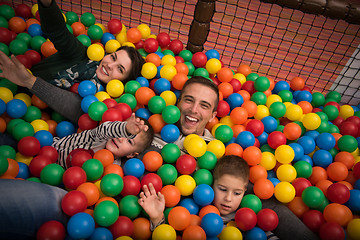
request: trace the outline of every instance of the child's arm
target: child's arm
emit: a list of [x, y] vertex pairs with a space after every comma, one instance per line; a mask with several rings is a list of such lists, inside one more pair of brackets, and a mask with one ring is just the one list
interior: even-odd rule
[[150, 184], [149, 182], [149, 187], [146, 185], [143, 186], [143, 192], [140, 193], [140, 197], [138, 201], [139, 204], [145, 211], [149, 216], [151, 224], [151, 230], [155, 229], [158, 225], [163, 224], [165, 219], [164, 218], [165, 200], [164, 195], [159, 192], [157, 195], [154, 187], [151, 182]]

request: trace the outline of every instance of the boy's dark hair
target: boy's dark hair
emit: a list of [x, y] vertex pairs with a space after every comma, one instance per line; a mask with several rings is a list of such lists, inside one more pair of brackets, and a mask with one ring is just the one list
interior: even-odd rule
[[242, 178], [245, 182], [249, 182], [249, 167], [247, 162], [242, 158], [238, 156], [234, 155], [225, 155], [218, 160], [214, 169], [213, 172], [214, 181], [226, 174], [236, 177]]
[[216, 93], [217, 97], [213, 111], [216, 111], [219, 100], [219, 91], [218, 87], [215, 83], [208, 79], [204, 77], [200, 76], [194, 76], [187, 80], [183, 86], [179, 98], [180, 100], [184, 91], [189, 85], [196, 83], [206, 86], [213, 90]]
[[154, 131], [151, 125], [148, 120], [145, 119], [141, 117], [138, 117], [145, 122], [143, 123], [148, 126], [148, 129], [145, 133], [144, 131], [145, 134], [144, 139], [144, 148], [145, 146], [144, 150], [150, 147], [152, 142], [154, 138]]
[[140, 75], [142, 67], [145, 62], [144, 58], [142, 56], [136, 48], [129, 46], [122, 46], [115, 51], [123, 50], [126, 51], [128, 55], [132, 62], [131, 68], [129, 72], [129, 74], [127, 78], [123, 80], [123, 83], [125, 83], [131, 80], [134, 80]]

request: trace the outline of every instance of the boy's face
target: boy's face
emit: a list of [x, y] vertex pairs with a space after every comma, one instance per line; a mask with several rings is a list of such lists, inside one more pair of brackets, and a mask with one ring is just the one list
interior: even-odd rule
[[236, 211], [239, 207], [247, 187], [248, 182], [246, 182], [241, 178], [226, 174], [214, 181], [213, 190], [214, 188], [214, 199], [213, 203], [219, 210], [221, 215], [226, 215]]
[[115, 158], [124, 157], [132, 158], [138, 155], [138, 153], [142, 152], [144, 149], [143, 138], [144, 140], [144, 132], [140, 132], [136, 137], [132, 139], [124, 138], [114, 138], [109, 140], [106, 144], [106, 149], [112, 152]]

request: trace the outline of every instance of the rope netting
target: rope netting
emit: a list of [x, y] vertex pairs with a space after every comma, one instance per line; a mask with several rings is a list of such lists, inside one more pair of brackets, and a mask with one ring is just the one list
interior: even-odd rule
[[[219, 52], [223, 63], [235, 70], [241, 64], [246, 64], [250, 66], [252, 71], [264, 76], [272, 78], [276, 81], [282, 80], [289, 81], [294, 77], [299, 76], [303, 78], [310, 89], [326, 94], [331, 88], [341, 93], [343, 103], [355, 105], [359, 104], [360, 98], [358, 93], [360, 88], [359, 71], [359, 56], [354, 53], [360, 43], [360, 25], [351, 24], [343, 20], [331, 19], [324, 16], [311, 14], [273, 4], [261, 2], [257, 0], [246, 1], [220, 0], [215, 2], [215, 9], [207, 39], [203, 46], [203, 50], [215, 49]], [[125, 26], [129, 28], [144, 24], [149, 25], [153, 34], [157, 35], [160, 32], [167, 32], [171, 38], [181, 40], [184, 44], [188, 43], [189, 30], [194, 17], [197, 0], [177, 1], [145, 0], [140, 1], [82, 0], [63, 0], [57, 2], [64, 12], [72, 11], [80, 15], [86, 12], [92, 12], [99, 23], [105, 24], [113, 18], [120, 19]], [[37, 1], [23, 1], [13, 0], [13, 4], [24, 3], [31, 5]]]

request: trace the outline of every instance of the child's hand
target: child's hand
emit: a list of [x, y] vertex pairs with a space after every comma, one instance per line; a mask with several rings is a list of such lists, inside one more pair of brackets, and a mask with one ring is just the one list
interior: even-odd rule
[[147, 131], [149, 126], [145, 125], [144, 121], [137, 117], [135, 117], [135, 113], [132, 113], [131, 117], [126, 120], [127, 122], [126, 127], [126, 131], [130, 134], [135, 135], [141, 132], [142, 131]]
[[143, 192], [140, 193], [140, 197], [138, 201], [139, 204], [145, 211], [149, 216], [151, 221], [154, 225], [156, 225], [161, 221], [164, 216], [163, 211], [164, 213], [165, 205], [165, 200], [164, 195], [159, 192], [157, 195], [154, 187], [151, 182], [150, 184], [149, 182], [149, 187], [146, 185], [143, 186]]

